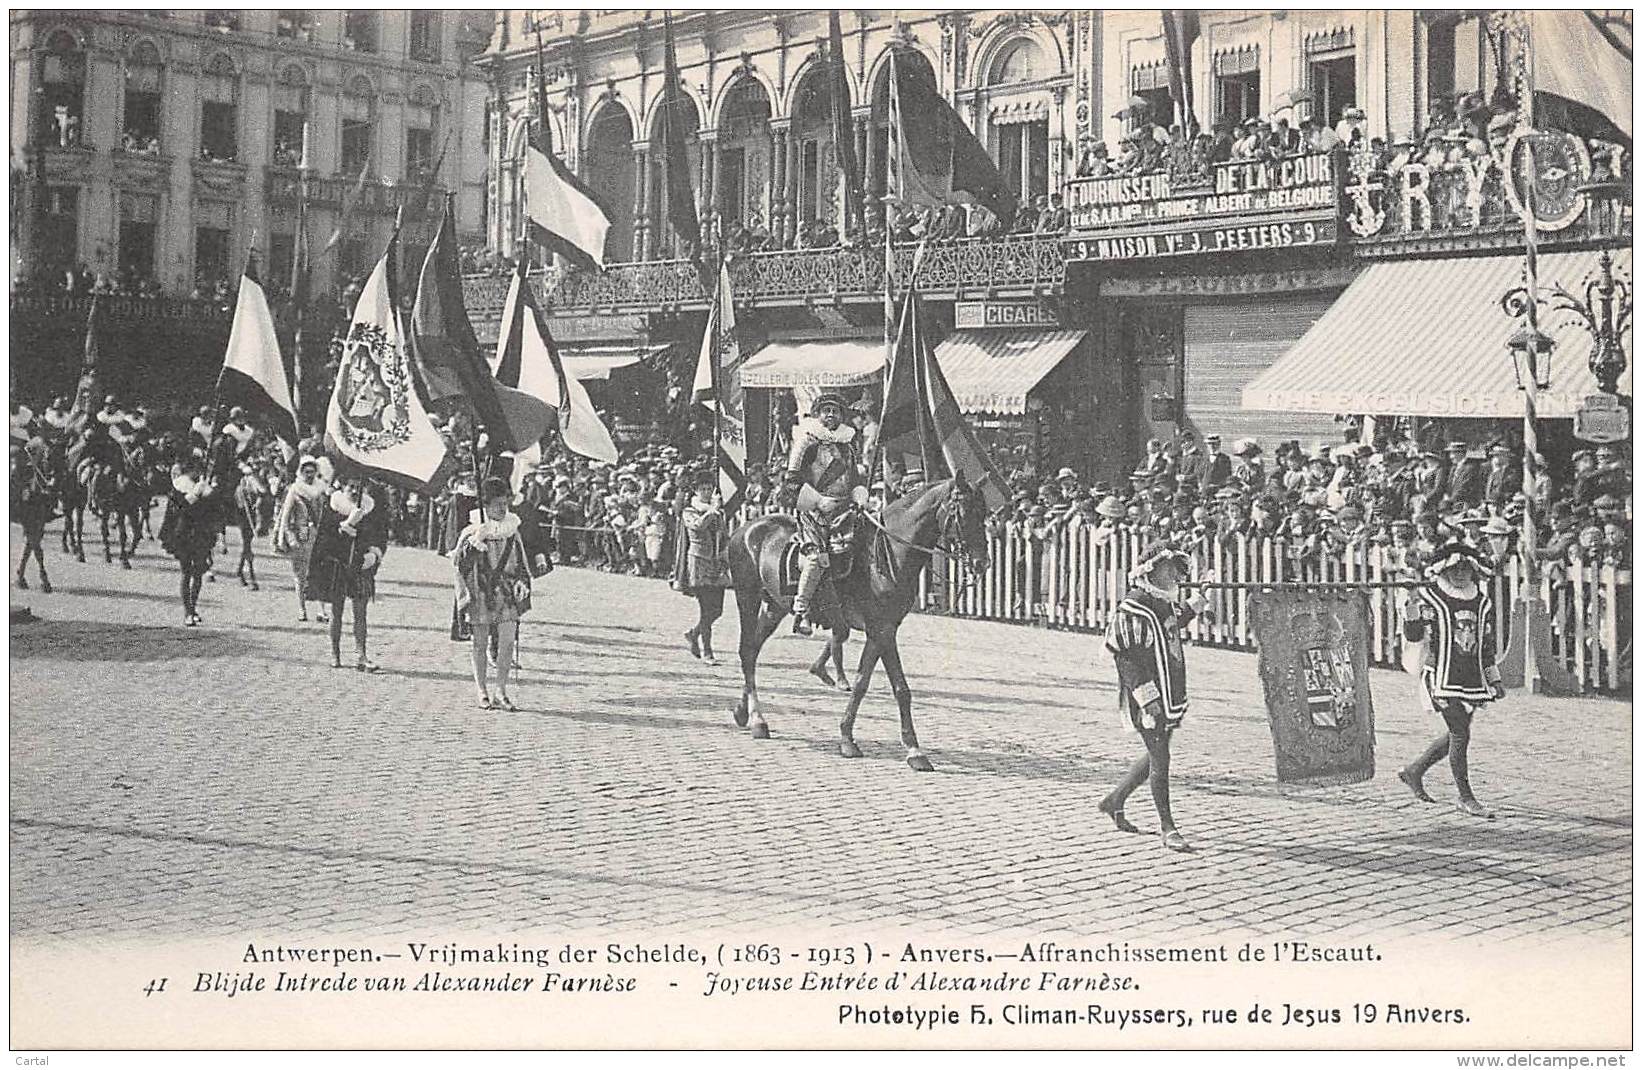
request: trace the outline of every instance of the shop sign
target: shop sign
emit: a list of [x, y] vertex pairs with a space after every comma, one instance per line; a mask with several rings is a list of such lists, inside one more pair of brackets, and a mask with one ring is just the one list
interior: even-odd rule
[[955, 305], [955, 327], [959, 329], [1033, 326], [1056, 327], [1060, 325], [1058, 319], [1053, 311], [1035, 302], [958, 301]]
[[1336, 160], [1332, 153], [1315, 153], [1271, 161], [1234, 161], [1213, 165], [1210, 171], [1189, 184], [1167, 173], [1072, 179], [1068, 186], [1068, 206], [1072, 229], [1097, 231], [1160, 222], [1174, 223], [1217, 217], [1300, 211], [1332, 211], [1336, 205]]
[[1288, 220], [1194, 228], [1160, 233], [1144, 231], [1100, 236], [1074, 236], [1063, 241], [1063, 248], [1068, 261], [1109, 261], [1154, 258], [1205, 253], [1248, 252], [1333, 244], [1337, 241], [1338, 225], [1334, 219]]
[[1104, 278], [1099, 281], [1099, 294], [1104, 297], [1216, 297], [1339, 289], [1350, 283], [1358, 272], [1354, 266], [1332, 266], [1233, 274], [1176, 274]]
[[1574, 414], [1574, 434], [1576, 438], [1599, 444], [1625, 441], [1629, 436], [1629, 414], [1615, 395], [1598, 394], [1584, 397]]

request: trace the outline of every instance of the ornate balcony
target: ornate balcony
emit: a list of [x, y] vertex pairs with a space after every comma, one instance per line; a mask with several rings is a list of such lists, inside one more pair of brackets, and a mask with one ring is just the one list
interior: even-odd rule
[[[1064, 283], [1066, 262], [1059, 235], [1021, 234], [930, 243], [918, 271], [918, 283], [925, 295], [948, 298], [1057, 293]], [[736, 302], [751, 305], [791, 305], [873, 299], [883, 293], [884, 255], [881, 248], [839, 248], [765, 251], [737, 256], [729, 262]], [[550, 273], [534, 277], [542, 307], [558, 312], [629, 312], [706, 307], [708, 296], [693, 265], [686, 260], [610, 264], [603, 273], [572, 272], [561, 279]], [[509, 283], [507, 275], [469, 276], [464, 283], [468, 310], [479, 313], [500, 311]], [[894, 248], [896, 278], [910, 278], [918, 251], [917, 244], [903, 244]]]

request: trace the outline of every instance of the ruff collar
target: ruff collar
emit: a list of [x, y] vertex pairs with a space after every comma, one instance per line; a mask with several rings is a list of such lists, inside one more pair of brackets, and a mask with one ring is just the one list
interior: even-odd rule
[[357, 503], [345, 489], [339, 488], [330, 493], [329, 502], [332, 511], [346, 518], [338, 525], [343, 532], [351, 536], [357, 536], [359, 524], [372, 512], [376, 503], [368, 491], [362, 492], [360, 499]]
[[519, 530], [522, 518], [510, 511], [501, 520], [492, 520], [487, 517], [479, 521], [470, 524], [461, 532], [460, 540], [479, 546], [492, 542], [502, 542], [512, 538]]
[[857, 432], [853, 424], [841, 423], [837, 429], [829, 431], [819, 419], [814, 417], [805, 417], [799, 423], [797, 432], [799, 436], [833, 444], [846, 444], [852, 441]]

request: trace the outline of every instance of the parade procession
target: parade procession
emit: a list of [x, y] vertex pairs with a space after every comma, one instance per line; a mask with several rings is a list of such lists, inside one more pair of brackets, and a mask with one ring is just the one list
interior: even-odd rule
[[[1632, 936], [1632, 13], [1575, 10], [356, 11], [12, 11], [11, 442], [11, 935], [40, 965], [94, 941], [406, 934], [793, 929], [1170, 941], [1212, 936], [1470, 941], [1480, 957], [1528, 943], [1587, 948], [1592, 979], [1629, 953]], [[1620, 1025], [1593, 1012], [1585, 1034], [1524, 1025], [1525, 1046], [1602, 1047]], [[1365, 1046], [1486, 1047], [1489, 1036], [1435, 1033], [1362, 1039]], [[886, 1043], [887, 1035], [813, 1033], [763, 1045]], [[570, 1045], [704, 1044], [644, 1030]]]

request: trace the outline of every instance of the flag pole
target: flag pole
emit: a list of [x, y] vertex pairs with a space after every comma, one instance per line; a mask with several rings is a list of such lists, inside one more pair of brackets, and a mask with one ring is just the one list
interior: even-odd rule
[[721, 355], [720, 336], [723, 328], [721, 308], [725, 295], [722, 286], [724, 259], [723, 242], [716, 240], [718, 269], [714, 276], [714, 294], [713, 305], [709, 315], [710, 334], [709, 339], [710, 381], [714, 399], [712, 460], [715, 483], [722, 495], [721, 479], [723, 470], [722, 452], [722, 428], [724, 401], [721, 389]]

